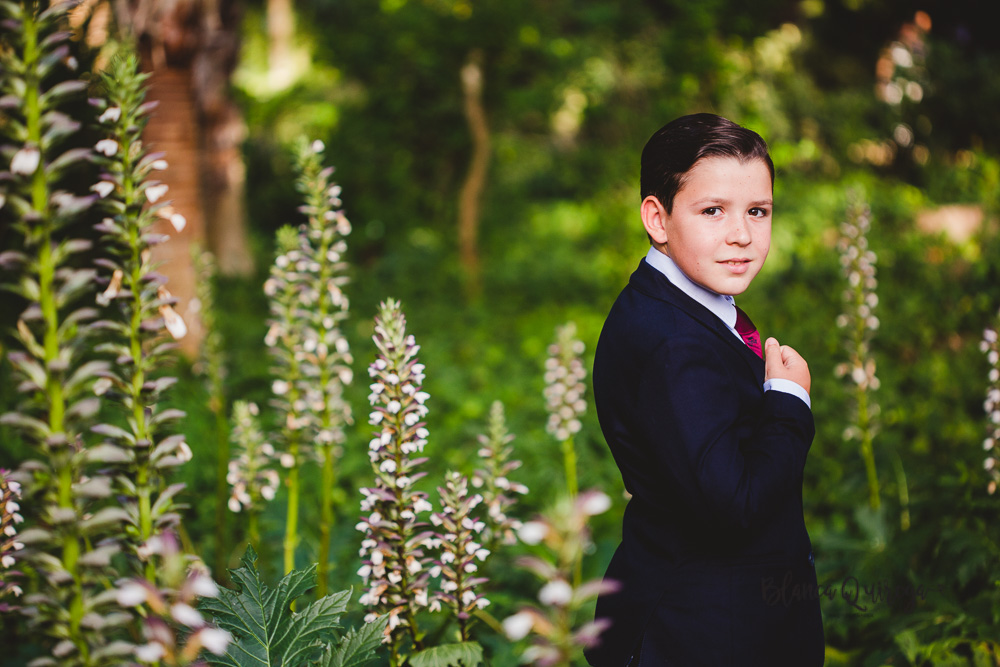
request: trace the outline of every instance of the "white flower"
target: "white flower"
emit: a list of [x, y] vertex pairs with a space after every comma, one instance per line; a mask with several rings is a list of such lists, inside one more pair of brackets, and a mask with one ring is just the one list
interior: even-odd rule
[[178, 622], [189, 627], [199, 627], [204, 625], [204, 621], [200, 613], [188, 604], [179, 602], [172, 605], [170, 609], [171, 616]]
[[187, 333], [187, 328], [182, 318], [170, 305], [165, 304], [160, 306], [160, 312], [164, 320], [165, 327], [174, 339], [178, 340], [184, 337]]
[[115, 189], [115, 183], [108, 181], [100, 181], [89, 188], [98, 194], [100, 198], [104, 198], [111, 194]]
[[217, 655], [223, 655], [228, 645], [232, 642], [233, 638], [228, 631], [217, 628], [208, 627], [203, 629], [198, 633], [202, 644], [207, 650]]
[[322, 141], [317, 139], [312, 142], [311, 146], [311, 150], [315, 153], [320, 153], [324, 151], [326, 145]]
[[595, 492], [586, 495], [581, 504], [581, 510], [589, 516], [593, 516], [601, 514], [606, 511], [611, 507], [611, 498], [602, 492]]
[[219, 590], [217, 585], [210, 577], [203, 575], [198, 575], [190, 582], [191, 590], [196, 596], [214, 598], [218, 596]]
[[135, 655], [141, 662], [150, 663], [158, 663], [165, 654], [165, 649], [160, 643], [152, 642], [147, 644], [135, 647]]
[[181, 213], [175, 213], [169, 216], [169, 221], [174, 228], [179, 234], [186, 226], [186, 219]]
[[118, 589], [116, 595], [116, 599], [119, 605], [123, 607], [132, 607], [145, 603], [149, 592], [145, 586], [133, 581], [129, 581]]
[[109, 121], [116, 122], [121, 118], [121, 108], [119, 107], [113, 106], [108, 108], [99, 116], [98, 120], [101, 124]]
[[432, 511], [433, 507], [430, 502], [423, 498], [419, 498], [414, 501], [413, 508], [414, 512], [419, 513], [428, 511]]
[[272, 392], [276, 395], [280, 396], [286, 394], [289, 388], [289, 382], [282, 380], [274, 380], [272, 384]]
[[158, 159], [151, 163], [151, 169], [162, 171], [168, 169], [168, 164], [166, 160], [162, 159]]
[[11, 172], [15, 174], [31, 175], [36, 171], [39, 165], [41, 156], [38, 148], [31, 146], [26, 146], [15, 153], [11, 161]]
[[159, 184], [148, 187], [145, 192], [147, 198], [150, 203], [154, 203], [163, 197], [167, 192], [169, 188], [166, 184]]
[[542, 604], [547, 605], [564, 606], [571, 600], [573, 592], [572, 587], [565, 581], [561, 579], [556, 579], [547, 583], [539, 592], [538, 599]]
[[522, 542], [529, 545], [534, 545], [539, 543], [547, 536], [549, 529], [547, 525], [541, 522], [535, 521], [529, 521], [524, 524], [517, 533]]
[[9, 555], [3, 555], [0, 559], [0, 563], [3, 567], [8, 568], [12, 567], [16, 562], [13, 556]]
[[527, 636], [534, 626], [534, 616], [529, 612], [525, 611], [521, 611], [505, 619], [502, 624], [505, 633], [510, 640], [517, 641], [522, 639]]
[[119, 146], [116, 140], [110, 139], [104, 139], [97, 142], [94, 147], [96, 151], [108, 157], [114, 156], [118, 151]]

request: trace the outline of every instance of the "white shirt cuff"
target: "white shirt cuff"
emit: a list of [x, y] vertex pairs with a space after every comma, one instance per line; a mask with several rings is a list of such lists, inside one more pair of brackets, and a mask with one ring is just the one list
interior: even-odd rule
[[765, 382], [763, 386], [765, 391], [773, 390], [791, 394], [800, 398], [811, 410], [811, 401], [808, 392], [800, 385], [794, 381], [782, 378], [774, 378]]

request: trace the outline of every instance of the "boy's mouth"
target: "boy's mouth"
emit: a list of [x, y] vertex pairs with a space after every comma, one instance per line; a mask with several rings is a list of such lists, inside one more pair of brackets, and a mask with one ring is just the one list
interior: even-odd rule
[[737, 259], [723, 260], [718, 262], [734, 273], [739, 274], [745, 273], [749, 266], [752, 260], [744, 258]]

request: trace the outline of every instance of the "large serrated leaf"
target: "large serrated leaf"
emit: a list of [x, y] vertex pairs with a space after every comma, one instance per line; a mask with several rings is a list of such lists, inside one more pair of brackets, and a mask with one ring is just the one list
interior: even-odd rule
[[375, 652], [383, 642], [385, 629], [389, 619], [388, 615], [383, 615], [371, 623], [364, 624], [360, 629], [352, 628], [335, 648], [333, 645], [328, 646], [314, 667], [361, 667], [371, 664], [375, 658]]
[[426, 649], [411, 656], [409, 662], [412, 667], [474, 667], [483, 663], [483, 648], [476, 642], [463, 642], [459, 643], [442, 645]]
[[221, 589], [218, 598], [204, 600], [200, 608], [210, 614], [217, 625], [233, 634], [234, 640], [228, 647], [225, 656], [208, 655], [209, 664], [243, 667], [254, 665], [278, 667], [298, 667], [318, 658], [325, 645], [334, 642], [340, 616], [345, 610], [351, 591], [343, 591], [318, 600], [297, 613], [291, 611], [291, 603], [315, 586], [315, 565], [305, 570], [295, 570], [285, 576], [273, 590], [265, 586], [256, 567], [257, 554], [249, 545], [238, 569], [229, 571], [238, 590]]

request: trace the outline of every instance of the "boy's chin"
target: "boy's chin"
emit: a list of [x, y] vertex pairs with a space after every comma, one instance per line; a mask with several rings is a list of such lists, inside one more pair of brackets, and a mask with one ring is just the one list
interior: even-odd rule
[[748, 289], [751, 281], [735, 283], [727, 280], [725, 284], [720, 284], [718, 290], [712, 290], [723, 296], [730, 296], [735, 297], [740, 295]]

